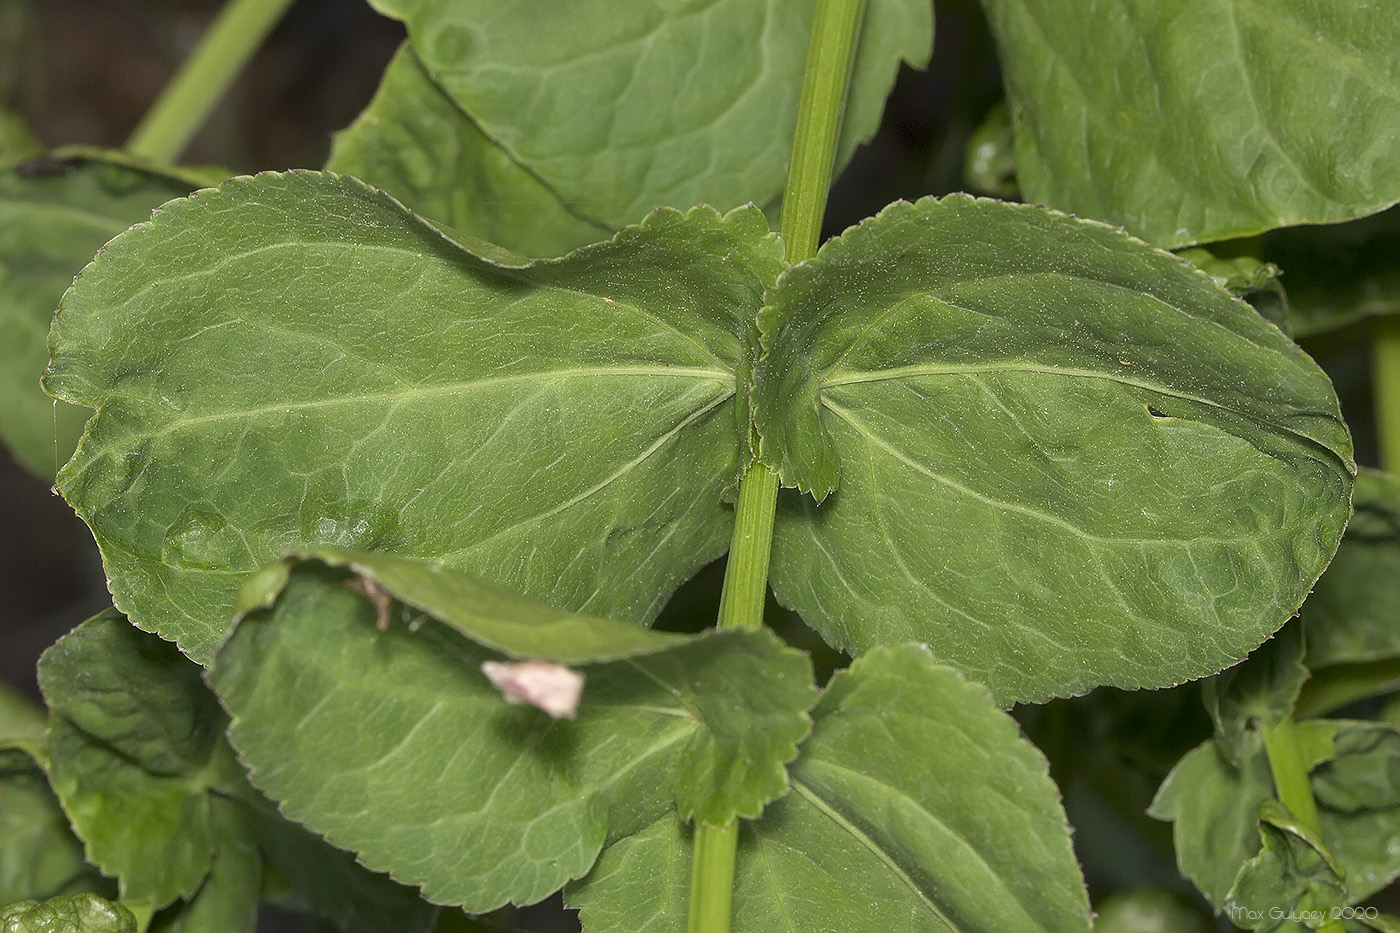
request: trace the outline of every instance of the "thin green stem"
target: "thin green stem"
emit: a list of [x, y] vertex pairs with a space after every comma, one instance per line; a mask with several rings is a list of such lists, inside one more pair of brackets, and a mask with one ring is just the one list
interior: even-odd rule
[[1333, 665], [1315, 671], [1304, 685], [1295, 706], [1295, 714], [1299, 719], [1320, 716], [1358, 701], [1400, 690], [1400, 658], [1386, 658], [1381, 660]]
[[127, 151], [134, 155], [162, 162], [173, 162], [184, 150], [232, 82], [289, 6], [293, 0], [228, 0], [195, 49], [136, 128], [126, 145]]
[[777, 496], [779, 484], [777, 475], [755, 460], [748, 468], [741, 481], [729, 559], [727, 564], [718, 618], [718, 627], [758, 628], [762, 625]]
[[[835, 149], [865, 0], [818, 0], [807, 52], [792, 154], [780, 222], [787, 264], [793, 265], [816, 255], [835, 155]], [[741, 480], [734, 529], [718, 620], [719, 627], [759, 628], [762, 624], [771, 542], [779, 481], [777, 475], [757, 460], [748, 466]], [[690, 898], [689, 933], [729, 933], [733, 878], [738, 832], [736, 820], [721, 826], [700, 823], [696, 828]]]
[[[1264, 743], [1278, 798], [1297, 821], [1315, 839], [1322, 839], [1320, 820], [1316, 802], [1298, 743], [1294, 719], [1290, 715], [1275, 725], [1263, 727]], [[1338, 920], [1324, 924], [1320, 929], [1325, 933], [1343, 933], [1343, 926]]]
[[1378, 320], [1372, 347], [1373, 396], [1381, 468], [1394, 472], [1400, 471], [1400, 317], [1384, 316]]
[[820, 0], [816, 7], [806, 60], [791, 160], [782, 205], [780, 232], [784, 240], [786, 261], [791, 266], [816, 255], [849, 81], [865, 0]]

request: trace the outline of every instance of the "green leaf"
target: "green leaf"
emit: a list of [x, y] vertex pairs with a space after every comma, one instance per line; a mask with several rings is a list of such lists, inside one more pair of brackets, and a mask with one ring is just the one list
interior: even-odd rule
[[[1246, 736], [1249, 753], [1241, 756], [1239, 766], [1232, 765], [1213, 738], [1199, 745], [1180, 759], [1160, 788], [1148, 812], [1155, 818], [1172, 822], [1177, 861], [1182, 876], [1193, 882], [1211, 903], [1221, 908], [1241, 866], [1258, 852], [1261, 844], [1257, 820], [1261, 805], [1273, 796], [1273, 782], [1260, 733], [1251, 730]], [[1334, 730], [1327, 723], [1303, 722], [1295, 726], [1305, 756], [1304, 766], [1310, 768], [1331, 754], [1330, 737]]]
[[170, 905], [155, 914], [149, 929], [153, 933], [255, 933], [262, 883], [262, 864], [251, 837], [245, 814], [229, 806], [214, 811], [213, 816], [223, 824], [218, 831], [220, 842], [211, 859], [207, 876], [191, 898]]
[[48, 360], [47, 333], [60, 298], [83, 266], [106, 241], [133, 224], [149, 217], [153, 207], [190, 191], [189, 181], [93, 152], [70, 156], [61, 151], [54, 156], [33, 159], [0, 171], [0, 438], [22, 464], [40, 476], [49, 477], [72, 452], [88, 412], [66, 405], [57, 405], [39, 389], [39, 378]]
[[1305, 628], [1308, 666], [1315, 669], [1337, 664], [1383, 660], [1400, 657], [1400, 629], [1394, 622], [1400, 615], [1400, 477], [1374, 470], [1363, 470], [1358, 473], [1353, 496], [1354, 513], [1334, 560], [1303, 607], [1302, 621]]
[[1095, 933], [1208, 933], [1212, 928], [1210, 920], [1177, 893], [1158, 888], [1147, 888], [1113, 895], [1096, 905]]
[[1371, 896], [1400, 876], [1400, 784], [1400, 731], [1389, 725], [1371, 722], [1331, 721], [1336, 757], [1319, 765], [1311, 776], [1319, 807], [1323, 836], [1333, 857], [1344, 871], [1351, 904]]
[[474, 256], [383, 194], [347, 177], [299, 172], [239, 179], [174, 204], [109, 245], [68, 292], [53, 331], [53, 362], [45, 385], [60, 398], [99, 408], [78, 455], [60, 475], [59, 488], [95, 532], [117, 606], [203, 663], [226, 627], [240, 578], [297, 546], [329, 545], [395, 551], [470, 571], [563, 607], [634, 620], [649, 620], [681, 581], [725, 549], [733, 519], [721, 493], [731, 483], [748, 415], [732, 402], [741, 341], [765, 287], [781, 269], [780, 247], [758, 210], [659, 212], [614, 239], [557, 261], [506, 269]]
[[1216, 737], [1222, 751], [1231, 762], [1237, 765], [1252, 746], [1245, 738], [1246, 732], [1253, 728], [1277, 725], [1292, 715], [1301, 689], [1310, 673], [1303, 663], [1303, 634], [1298, 624], [1283, 626], [1273, 638], [1257, 649], [1243, 662], [1205, 681], [1203, 687], [1205, 705], [1215, 725]]
[[61, 894], [88, 889], [106, 892], [95, 872], [84, 860], [82, 843], [75, 837], [43, 771], [26, 754], [0, 751], [0, 905], [26, 899], [42, 900]]
[[109, 901], [92, 894], [78, 894], [54, 898], [41, 903], [33, 900], [20, 901], [0, 908], [0, 933], [137, 933], [138, 928], [134, 915], [123, 905]]
[[1256, 247], [1267, 261], [1282, 268], [1289, 297], [1289, 317], [1294, 333], [1305, 336], [1333, 330], [1368, 317], [1400, 313], [1400, 210], [1392, 209], [1345, 224], [1280, 230], [1267, 233]]
[[[490, 0], [466, 4], [443, 0], [376, 0], [376, 8], [407, 23], [411, 44], [427, 71], [465, 113], [516, 162], [551, 189], [567, 209], [613, 229], [658, 205], [682, 207], [702, 201], [723, 208], [774, 199], [782, 192], [814, 0], [724, 0], [697, 8], [675, 9], [640, 0], [575, 3], [563, 8], [551, 3]], [[857, 143], [873, 134], [901, 59], [922, 66], [931, 52], [933, 24], [929, 0], [893, 0], [869, 5], [856, 56], [838, 158], [843, 165]]]
[[379, 933], [390, 929], [399, 933], [422, 933], [433, 928], [437, 910], [419, 897], [416, 890], [396, 883], [386, 876], [370, 872], [355, 861], [354, 855], [334, 848], [322, 838], [278, 815], [270, 802], [250, 793], [244, 800], [249, 808], [258, 845], [268, 863], [291, 885], [290, 902], [318, 916], [343, 933]]
[[985, 7], [997, 42], [1016, 128], [1016, 172], [1026, 199], [1116, 224], [1163, 247], [1241, 236], [1284, 225], [1341, 221], [1375, 212], [1400, 200], [1400, 58], [1400, 16], [1391, 4], [1319, 4], [1304, 0], [1281, 0], [1263, 5], [1245, 0], [1166, 0], [1148, 5], [1122, 0], [1100, 3], [1083, 0], [986, 0]]
[[1253, 930], [1276, 930], [1287, 918], [1310, 929], [1321, 929], [1332, 917], [1332, 909], [1350, 903], [1341, 872], [1323, 843], [1298, 822], [1278, 800], [1265, 800], [1258, 815], [1262, 845], [1259, 852], [1245, 863], [1227, 896], [1224, 911], [1234, 924]]
[[336, 136], [326, 169], [354, 175], [385, 189], [419, 213], [512, 250], [534, 256], [552, 256], [610, 236], [613, 227], [573, 214], [552, 190], [512, 158], [438, 87], [406, 43], [389, 65], [374, 99], [355, 122]]
[[94, 865], [120, 880], [122, 898], [149, 902], [156, 907], [194, 895], [205, 882], [215, 858], [235, 859], [243, 834], [228, 797], [243, 785], [242, 772], [221, 735], [226, 719], [202, 681], [200, 669], [179, 654], [175, 646], [132, 628], [118, 613], [108, 610], [85, 623], [46, 651], [39, 663], [40, 684], [51, 709], [50, 746], [52, 785]]
[[[1345, 878], [1348, 904], [1354, 904], [1375, 893], [1400, 874], [1400, 853], [1393, 841], [1400, 838], [1400, 804], [1395, 787], [1399, 733], [1392, 727], [1377, 723], [1319, 720], [1296, 724], [1319, 809], [1322, 835], [1327, 851]], [[1258, 815], [1265, 802], [1273, 796], [1273, 784], [1263, 746], [1257, 732], [1247, 734], [1248, 751], [1237, 768], [1225, 759], [1214, 741], [1205, 743], [1185, 756], [1164, 782], [1150, 811], [1153, 816], [1173, 821], [1178, 863], [1183, 875], [1195, 883], [1213, 904], [1224, 908], [1227, 895], [1246, 862], [1260, 854], [1261, 842]], [[1292, 851], [1291, 844], [1276, 840], [1270, 860]]]
[[1291, 334], [1288, 295], [1279, 280], [1282, 270], [1275, 264], [1261, 261], [1250, 256], [1219, 257], [1202, 247], [1194, 247], [1181, 251], [1177, 254], [1211, 276], [1214, 281], [1233, 295], [1249, 302], [1264, 318], [1287, 334]]
[[761, 458], [778, 470], [784, 484], [831, 497], [824, 505], [790, 496], [781, 501], [772, 557], [774, 591], [837, 647], [859, 651], [876, 644], [916, 639], [991, 688], [1001, 704], [1083, 692], [1096, 685], [1159, 686], [1210, 673], [1238, 661], [1294, 612], [1334, 552], [1348, 513], [1353, 451], [1327, 376], [1275, 328], [1185, 263], [1112, 229], [1043, 209], [955, 197], [894, 206], [824, 246], [817, 258], [784, 273], [760, 316], [766, 351], [755, 380], [754, 403]]
[[[616, 620], [566, 612], [479, 578], [446, 569], [441, 565], [383, 553], [359, 552], [336, 548], [322, 548], [292, 552], [296, 557], [351, 570], [375, 590], [387, 593], [403, 604], [402, 622], [410, 624], [424, 613], [452, 627], [480, 645], [514, 658], [536, 658], [568, 664], [607, 661], [654, 653], [682, 645], [692, 639], [680, 634], [656, 632]], [[262, 593], [260, 609], [273, 603]], [[277, 586], [278, 594], [285, 585], [285, 576]]]
[[[833, 679], [814, 711], [814, 729], [791, 769], [794, 792], [768, 808], [758, 822], [743, 824], [734, 891], [735, 931], [959, 930], [964, 931], [1089, 930], [1088, 904], [1057, 793], [1040, 753], [1021, 737], [1013, 721], [993, 707], [985, 689], [936, 664], [922, 646], [875, 649]], [[594, 872], [569, 895], [589, 931], [684, 929], [678, 885], [689, 876], [689, 845], [673, 818], [667, 818], [607, 849]]]
[[344, 585], [344, 576], [311, 565], [295, 570], [274, 607], [246, 615], [215, 658], [210, 678], [233, 717], [230, 735], [257, 786], [280, 802], [283, 813], [359, 855], [363, 864], [423, 888], [428, 899], [482, 913], [507, 902], [532, 903], [589, 869], [608, 834], [635, 833], [677, 802], [684, 812], [711, 822], [758, 814], [763, 805], [788, 789], [784, 767], [809, 725], [805, 713], [813, 698], [810, 662], [766, 632], [727, 631], [698, 636], [665, 651], [587, 667], [583, 700], [574, 720], [553, 720], [533, 708], [508, 705], [480, 673], [483, 662], [497, 658], [431, 618], [418, 617], [376, 628], [377, 607]]

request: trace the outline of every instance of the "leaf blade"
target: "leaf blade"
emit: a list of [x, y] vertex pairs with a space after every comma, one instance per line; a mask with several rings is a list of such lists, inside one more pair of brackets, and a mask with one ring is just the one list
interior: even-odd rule
[[956, 197], [894, 206], [825, 246], [815, 260], [784, 273], [759, 318], [766, 346], [754, 393], [761, 456], [789, 486], [834, 498], [821, 506], [792, 496], [781, 500], [772, 562], [775, 592], [841, 648], [918, 639], [989, 686], [1003, 703], [1079, 693], [1099, 684], [1159, 686], [1211, 672], [1238, 660], [1293, 613], [1337, 546], [1354, 469], [1351, 446], [1330, 385], [1321, 371], [1277, 330], [1180, 261], [1110, 228], [1038, 209]]
[[1006, 69], [1016, 126], [1018, 178], [1027, 199], [1124, 226], [1158, 245], [1171, 246], [1252, 234], [1287, 224], [1336, 222], [1372, 213], [1400, 201], [1400, 162], [1394, 158], [1400, 79], [1391, 50], [1400, 38], [1400, 19], [1387, 7], [1324, 8], [1298, 1], [1263, 5], [1237, 0], [1181, 0], [1144, 7], [1125, 2], [1067, 7], [1042, 0], [994, 0], [985, 4]]
[[[733, 474], [743, 416], [734, 404], [734, 369], [747, 316], [780, 266], [776, 243], [757, 210], [663, 212], [574, 257], [516, 269], [479, 259], [384, 195], [344, 176], [293, 173], [244, 178], [168, 206], [154, 221], [118, 238], [81, 276], [56, 321], [47, 387], [53, 394], [98, 408], [79, 456], [63, 471], [58, 486], [94, 529], [118, 603], [139, 624], [175, 640], [194, 658], [205, 661], [226, 624], [239, 578], [296, 546], [329, 545], [403, 551], [467, 569], [567, 607], [645, 621], [674, 587], [726, 546], [729, 510], [718, 500]], [[136, 343], [118, 336], [135, 329], [160, 336]], [[145, 516], [138, 524], [120, 517], [132, 507]]]

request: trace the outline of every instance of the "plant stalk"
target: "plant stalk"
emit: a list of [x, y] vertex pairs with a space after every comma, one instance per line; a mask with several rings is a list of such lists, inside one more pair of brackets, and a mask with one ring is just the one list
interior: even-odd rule
[[1358, 701], [1400, 690], [1400, 658], [1384, 658], [1379, 660], [1332, 665], [1313, 672], [1303, 687], [1295, 707], [1295, 716], [1301, 719], [1321, 716]]
[[[1262, 732], [1270, 768], [1278, 798], [1297, 821], [1316, 839], [1322, 839], [1321, 824], [1316, 802], [1298, 744], [1294, 717], [1288, 716], [1275, 725], [1262, 725]], [[1341, 921], [1329, 921], [1319, 928], [1324, 933], [1345, 933]]]
[[1400, 471], [1400, 317], [1384, 316], [1378, 319], [1372, 346], [1372, 386], [1380, 464], [1381, 468], [1391, 472]]
[[[791, 159], [779, 226], [788, 266], [816, 256], [848, 86], [865, 0], [818, 0], [806, 57]], [[746, 468], [740, 484], [735, 523], [718, 620], [719, 627], [759, 628], [762, 624], [779, 479], [768, 467], [756, 460]], [[733, 877], [739, 828], [733, 819], [722, 826], [701, 823], [696, 827], [690, 897], [688, 933], [726, 933], [730, 930]]]
[[133, 155], [159, 162], [172, 162], [180, 156], [233, 81], [290, 5], [293, 0], [228, 0], [194, 50], [141, 121], [126, 144], [126, 150]]

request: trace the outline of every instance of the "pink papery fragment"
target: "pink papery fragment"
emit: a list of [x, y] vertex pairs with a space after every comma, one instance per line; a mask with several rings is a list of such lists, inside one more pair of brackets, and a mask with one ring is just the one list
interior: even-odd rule
[[553, 718], [574, 718], [579, 703], [584, 683], [584, 675], [566, 666], [552, 662], [538, 661], [504, 662], [487, 661], [482, 663], [482, 670], [494, 686], [512, 703], [527, 703], [541, 709]]

